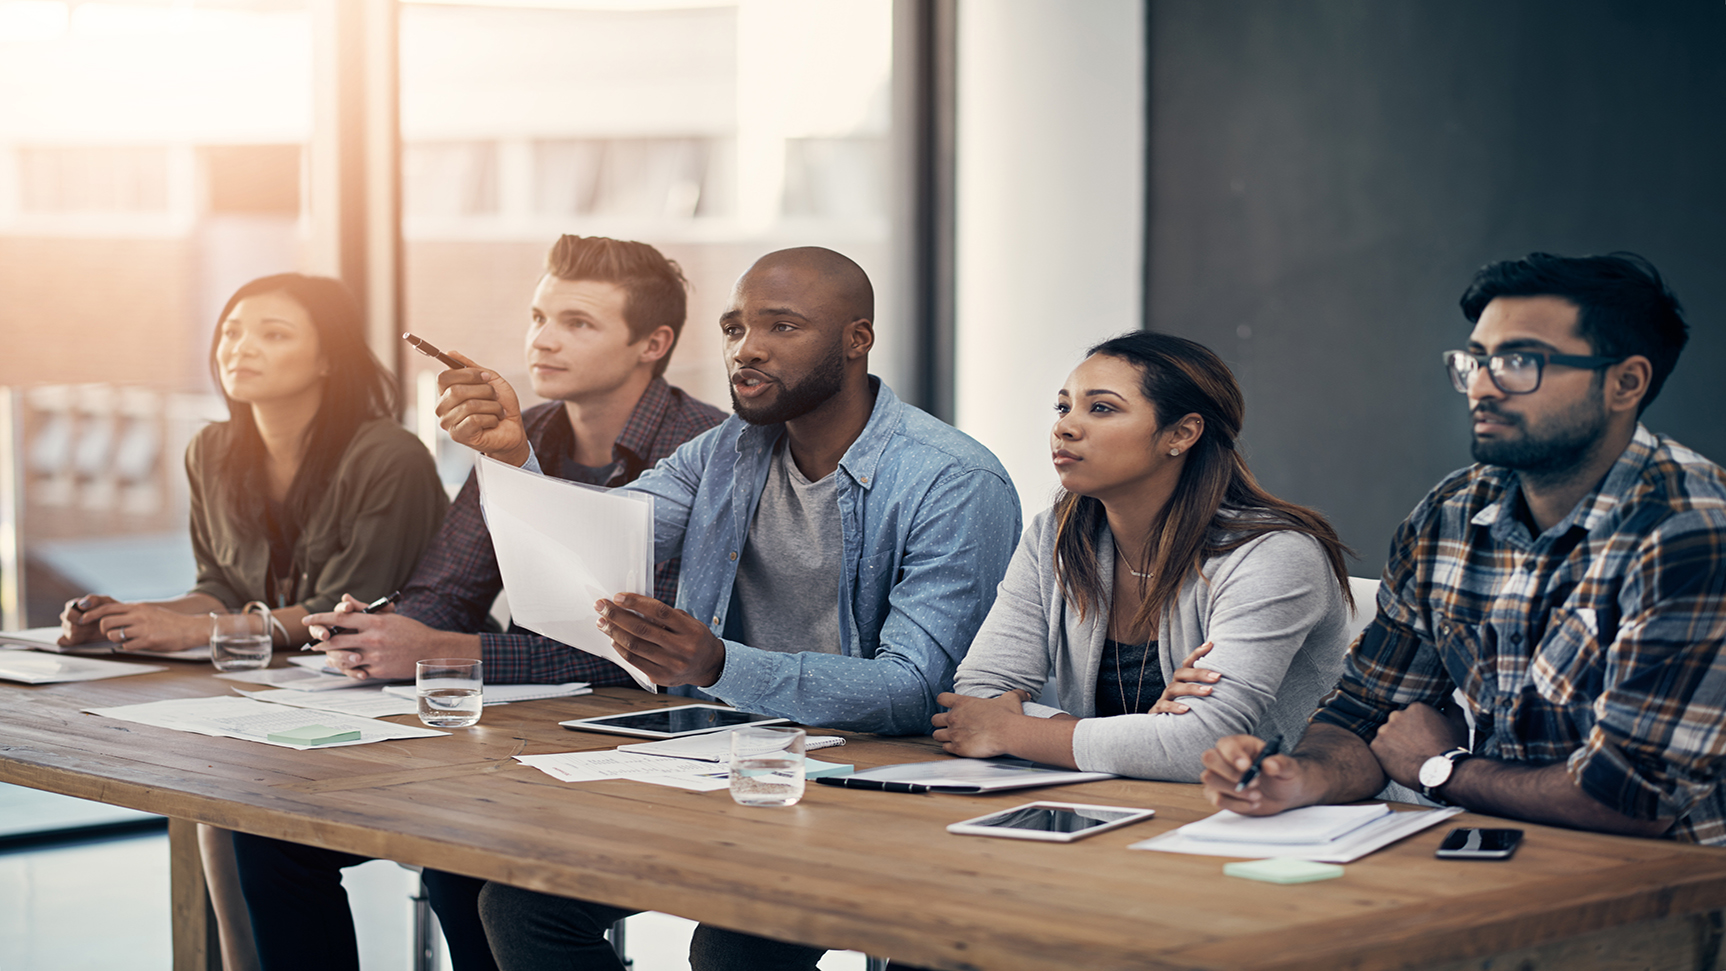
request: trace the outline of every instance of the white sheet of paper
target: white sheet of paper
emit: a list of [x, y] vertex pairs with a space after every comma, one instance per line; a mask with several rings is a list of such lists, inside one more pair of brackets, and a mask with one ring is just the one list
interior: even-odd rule
[[333, 692], [308, 692], [290, 689], [250, 690], [235, 688], [240, 695], [260, 701], [300, 708], [344, 713], [364, 718], [375, 718], [397, 715], [414, 714], [417, 710], [417, 698], [406, 699], [388, 694], [380, 687]]
[[606, 490], [528, 472], [482, 456], [476, 462], [483, 509], [515, 624], [623, 666], [643, 689], [654, 693], [658, 689], [642, 671], [625, 661], [606, 636], [595, 627], [594, 601], [622, 592], [652, 596], [653, 546], [653, 498], [639, 493]]
[[[231, 737], [302, 750], [364, 744], [386, 740], [439, 736], [451, 733], [433, 729], [383, 722], [325, 710], [315, 710], [271, 704], [243, 697], [219, 696], [204, 698], [176, 699], [115, 707], [86, 709], [91, 714], [160, 727], [220, 737]], [[362, 732], [359, 740], [314, 746], [295, 745], [267, 740], [267, 735], [315, 724]]]
[[352, 689], [360, 686], [375, 687], [381, 682], [361, 682], [341, 674], [333, 674], [298, 666], [219, 673], [213, 676], [219, 679], [262, 685], [269, 687], [315, 692]]
[[166, 670], [166, 666], [125, 663], [87, 657], [58, 655], [23, 650], [0, 653], [0, 679], [35, 684], [97, 680], [130, 675], [152, 673]]
[[[617, 751], [622, 752], [712, 762], [729, 762], [731, 751], [730, 731], [721, 731], [675, 738], [619, 745]], [[845, 744], [845, 738], [840, 736], [806, 736], [805, 752]]]
[[62, 630], [58, 626], [33, 628], [0, 632], [0, 649], [34, 649], [56, 653], [108, 653], [113, 648], [108, 643], [102, 642], [64, 647], [57, 645]]
[[596, 751], [517, 756], [516, 760], [565, 782], [587, 782], [614, 779], [624, 779], [699, 791], [712, 791], [728, 787], [729, 767], [700, 761], [606, 750]]
[[[1389, 844], [1432, 826], [1463, 811], [1458, 806], [1432, 810], [1389, 813], [1334, 840], [1305, 843], [1275, 843], [1262, 840], [1251, 842], [1192, 839], [1183, 834], [1184, 827], [1129, 845], [1130, 849], [1154, 850], [1166, 852], [1256, 859], [1287, 858], [1342, 864], [1351, 862]], [[1253, 817], [1267, 835], [1276, 829], [1280, 816]]]
[[[585, 682], [571, 682], [562, 684], [506, 684], [500, 685], [484, 684], [482, 690], [482, 700], [484, 707], [525, 701], [586, 695], [593, 693], [590, 684]], [[417, 702], [417, 686], [403, 684], [382, 688], [385, 693]]]
[[96, 641], [62, 648], [57, 642], [61, 629], [57, 627], [41, 627], [16, 631], [0, 632], [0, 649], [20, 649], [27, 648], [59, 654], [92, 655], [115, 653], [161, 659], [200, 661], [209, 659], [209, 649], [207, 644], [181, 651], [165, 653], [161, 652], [125, 650], [118, 644], [105, 641]]
[[1184, 838], [1262, 844], [1304, 844], [1332, 842], [1343, 839], [1354, 830], [1378, 821], [1392, 810], [1384, 802], [1364, 805], [1318, 805], [1289, 810], [1272, 817], [1246, 816], [1224, 810], [1180, 828]]

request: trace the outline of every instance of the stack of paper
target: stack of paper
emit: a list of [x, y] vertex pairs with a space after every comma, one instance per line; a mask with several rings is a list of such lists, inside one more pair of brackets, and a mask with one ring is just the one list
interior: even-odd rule
[[63, 647], [57, 643], [62, 630], [58, 627], [42, 627], [14, 631], [0, 632], [0, 649], [30, 649], [61, 654], [106, 654], [117, 653], [171, 660], [209, 660], [209, 649], [207, 644], [176, 652], [163, 652], [126, 649], [120, 644], [100, 640], [71, 646]]
[[238, 738], [299, 749], [314, 747], [270, 741], [269, 736], [316, 724], [328, 726], [337, 730], [359, 730], [359, 740], [316, 746], [323, 748], [399, 739], [448, 735], [442, 731], [414, 726], [400, 725], [321, 710], [315, 714], [301, 709], [268, 704], [248, 698], [221, 697], [178, 699], [115, 707], [86, 709], [89, 713], [138, 723], [214, 736]]
[[536, 768], [563, 782], [587, 782], [614, 779], [630, 779], [653, 784], [700, 791], [728, 788], [728, 767], [700, 761], [653, 756], [610, 750], [516, 756], [517, 761]]
[[1332, 863], [1348, 863], [1393, 842], [1434, 825], [1462, 811], [1456, 807], [1414, 812], [1391, 812], [1384, 803], [1364, 806], [1312, 806], [1263, 817], [1244, 816], [1226, 810], [1156, 837], [1132, 844], [1129, 848], [1193, 854], [1248, 858], [1290, 858]]
[[363, 718], [377, 718], [390, 716], [415, 714], [417, 710], [417, 699], [406, 699], [386, 694], [378, 687], [328, 692], [295, 690], [290, 688], [252, 691], [235, 688], [239, 694], [258, 701], [298, 708], [341, 713]]
[[[306, 690], [294, 685], [272, 690], [250, 691], [236, 688], [239, 694], [254, 700], [300, 708], [342, 713], [367, 718], [415, 714], [418, 706], [416, 691], [413, 685], [365, 686], [365, 682], [353, 682], [343, 677], [351, 686], [344, 690], [332, 691], [317, 689]], [[592, 693], [588, 683], [569, 683], [561, 685], [486, 685], [483, 690], [483, 703], [485, 707], [542, 698], [573, 696]]]
[[[590, 684], [585, 682], [572, 682], [561, 684], [484, 684], [482, 690], [483, 705], [488, 706], [543, 699], [580, 696], [593, 693]], [[382, 688], [385, 693], [399, 697], [417, 701], [417, 688], [412, 685], [399, 685]]]
[[[721, 731], [655, 741], [625, 744], [617, 747], [615, 751], [711, 762], [729, 762], [731, 754], [731, 732]], [[804, 751], [811, 751], [845, 744], [845, 738], [840, 736], [807, 736]]]
[[86, 657], [58, 656], [20, 650], [0, 654], [0, 679], [35, 684], [96, 680], [129, 675], [151, 673], [167, 670], [164, 666], [123, 663]]
[[[539, 769], [554, 778], [567, 782], [584, 782], [625, 779], [698, 791], [709, 791], [727, 788], [729, 784], [729, 766], [700, 759], [644, 754], [620, 749], [610, 750], [516, 756], [517, 761]], [[851, 773], [853, 766], [805, 758], [805, 778], [812, 779]]]
[[375, 686], [377, 682], [359, 681], [342, 674], [324, 670], [321, 666], [316, 669], [300, 665], [294, 665], [286, 668], [266, 668], [254, 670], [219, 673], [214, 676], [219, 679], [263, 685], [270, 687], [313, 692], [347, 689], [363, 685]]
[[62, 631], [58, 626], [34, 628], [12, 631], [0, 631], [0, 648], [9, 649], [33, 649], [58, 653], [108, 653], [112, 649], [110, 643], [98, 642], [70, 647], [62, 647], [57, 643]]

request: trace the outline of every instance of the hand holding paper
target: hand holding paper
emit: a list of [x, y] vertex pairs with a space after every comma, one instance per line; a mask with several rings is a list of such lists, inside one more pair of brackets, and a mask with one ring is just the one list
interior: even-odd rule
[[603, 599], [594, 604], [599, 616], [597, 627], [611, 638], [613, 644], [626, 659], [662, 686], [690, 684], [700, 687], [712, 686], [722, 674], [725, 656], [724, 644], [702, 623], [686, 612], [669, 607], [653, 598], [634, 594], [620, 594], [612, 599]]
[[477, 464], [482, 504], [515, 624], [620, 665], [647, 691], [657, 691], [652, 679], [615, 648], [610, 637], [596, 628], [592, 604], [619, 591], [648, 595], [651, 589], [653, 546], [653, 509], [651, 496], [627, 491], [601, 489], [527, 472], [482, 456]]

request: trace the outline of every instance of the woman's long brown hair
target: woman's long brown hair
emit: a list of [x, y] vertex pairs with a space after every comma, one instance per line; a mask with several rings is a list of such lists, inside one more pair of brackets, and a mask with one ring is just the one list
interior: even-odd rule
[[[267, 293], [283, 293], [306, 310], [318, 335], [320, 349], [329, 367], [317, 412], [306, 431], [307, 452], [286, 496], [286, 513], [294, 535], [302, 529], [327, 490], [339, 461], [360, 425], [374, 418], [393, 415], [396, 407], [395, 383], [366, 345], [363, 311], [353, 293], [338, 280], [287, 272], [254, 280], [237, 289], [222, 310], [211, 342], [210, 367], [218, 388], [222, 388], [217, 352], [224, 323], [240, 300]], [[263, 536], [267, 456], [250, 404], [229, 398], [223, 391], [229, 413], [217, 455], [219, 502], [242, 535]]]
[[[1323, 549], [1346, 601], [1353, 607], [1344, 557], [1350, 553], [1321, 513], [1274, 497], [1259, 486], [1235, 447], [1244, 419], [1244, 398], [1229, 368], [1212, 351], [1196, 342], [1164, 334], [1141, 332], [1119, 336], [1090, 348], [1087, 356], [1102, 354], [1133, 364], [1141, 374], [1140, 393], [1154, 407], [1159, 433], [1190, 413], [1199, 415], [1205, 424], [1200, 439], [1190, 448], [1174, 493], [1148, 531], [1145, 561], [1128, 567], [1152, 577], [1144, 601], [1132, 622], [1134, 637], [1155, 637], [1164, 604], [1171, 602], [1188, 576], [1198, 573], [1206, 559], [1235, 550], [1272, 531], [1289, 530], [1314, 537]], [[1057, 531], [1054, 568], [1064, 597], [1076, 606], [1081, 618], [1103, 602], [1105, 570], [1113, 566], [1099, 561], [1099, 537], [1107, 524], [1102, 502], [1063, 491], [1054, 505]]]

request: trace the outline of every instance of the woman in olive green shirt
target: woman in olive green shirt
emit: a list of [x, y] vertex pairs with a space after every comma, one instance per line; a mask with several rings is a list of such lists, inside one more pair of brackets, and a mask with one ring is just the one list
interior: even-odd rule
[[[448, 501], [427, 449], [394, 421], [395, 385], [364, 343], [363, 315], [349, 290], [337, 280], [285, 273], [248, 282], [226, 303], [212, 341], [211, 366], [229, 407], [230, 420], [204, 428], [189, 446], [186, 463], [191, 492], [190, 524], [198, 581], [186, 595], [165, 601], [127, 603], [93, 593], [68, 603], [61, 617], [63, 646], [103, 639], [133, 650], [172, 652], [206, 645], [211, 635], [210, 614], [262, 600], [272, 610], [276, 648], [308, 642], [303, 617], [332, 609], [345, 591], [368, 601], [403, 586], [440, 525]], [[222, 933], [223, 964], [231, 969], [256, 968], [249, 923], [237, 886], [228, 831], [199, 826], [205, 869]]]
[[405, 582], [440, 524], [447, 502], [431, 457], [417, 439], [393, 421], [395, 386], [365, 345], [359, 304], [342, 284], [332, 279], [284, 274], [249, 282], [228, 301], [212, 343], [211, 365], [229, 406], [230, 420], [204, 428], [187, 449], [186, 463], [191, 491], [190, 523], [198, 582], [186, 595], [172, 600], [128, 603], [93, 594], [69, 602], [62, 616], [62, 645], [103, 639], [136, 651], [179, 651], [208, 643], [211, 611], [238, 609], [248, 601], [263, 601], [279, 623], [273, 638], [280, 649], [311, 640], [300, 619], [333, 608], [345, 591], [365, 600], [387, 594]]

